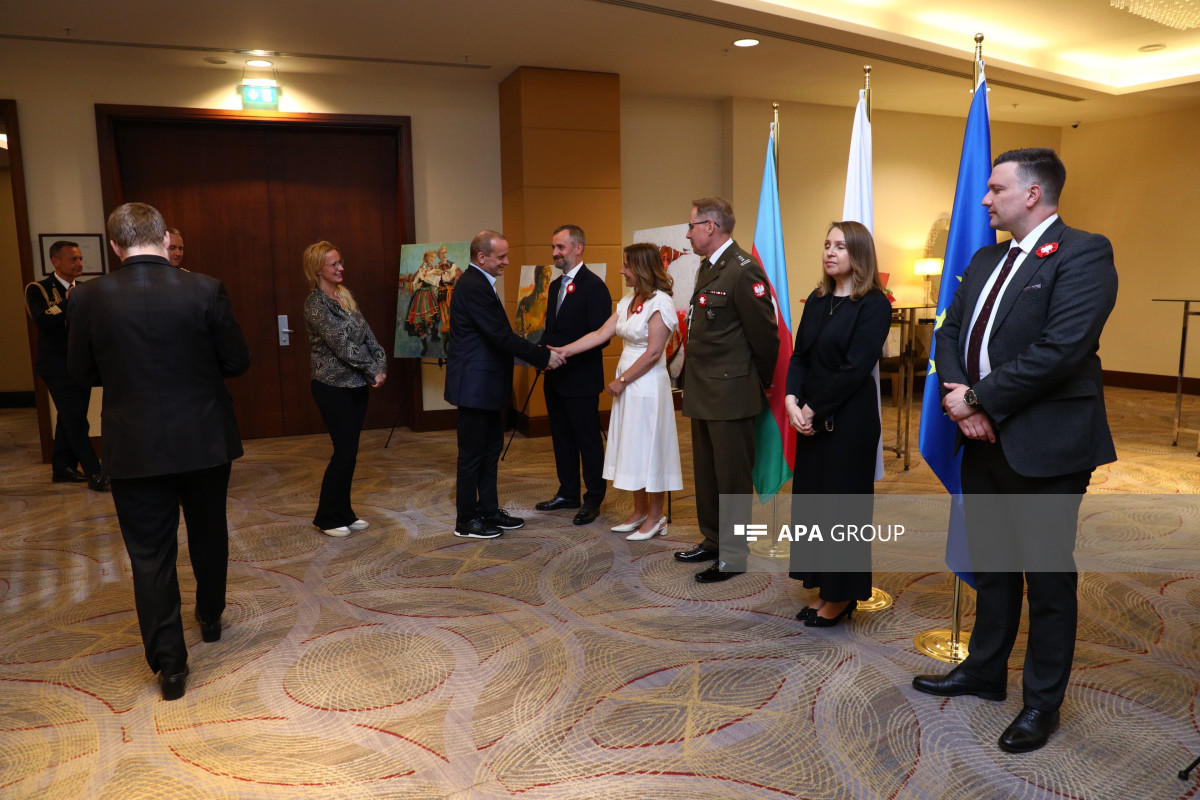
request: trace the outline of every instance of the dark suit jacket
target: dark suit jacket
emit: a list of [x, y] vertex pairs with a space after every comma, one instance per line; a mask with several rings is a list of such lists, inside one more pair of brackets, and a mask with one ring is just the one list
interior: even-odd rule
[[733, 242], [707, 271], [701, 266], [691, 300], [690, 319], [685, 350], [683, 413], [691, 419], [729, 420], [753, 417], [767, 404], [764, 392], [772, 380], [780, 343], [774, 308], [764, 270], [754, 257]]
[[[585, 265], [580, 266], [574, 282], [575, 290], [568, 293], [563, 302], [560, 316], [557, 306], [563, 279], [561, 275], [551, 283], [549, 288], [547, 314], [541, 344], [559, 346], [567, 344], [602, 327], [612, 313], [611, 293], [603, 280]], [[572, 357], [564, 366], [545, 373], [544, 382], [546, 389], [565, 397], [599, 396], [605, 386], [602, 350], [608, 343]]]
[[68, 339], [66, 322], [69, 303], [62, 285], [53, 274], [42, 280], [26, 286], [25, 297], [27, 309], [39, 332], [36, 363], [35, 367], [37, 374], [43, 377], [67, 377], [67, 353]]
[[502, 410], [509, 405], [515, 356], [541, 369], [548, 365], [550, 350], [516, 335], [513, 331], [503, 304], [485, 274], [473, 265], [469, 265], [459, 279], [451, 299], [450, 318], [450, 336], [444, 397], [446, 401], [456, 406], [488, 410]]
[[165, 258], [147, 255], [128, 257], [114, 273], [79, 285], [72, 291], [68, 364], [72, 376], [83, 385], [103, 385], [102, 430], [103, 461], [112, 478], [123, 479], [187, 472], [227, 463], [243, 454], [232, 401], [222, 379], [244, 373], [250, 366], [249, 350], [222, 282], [209, 276], [175, 269]]
[[[1117, 277], [1111, 244], [1105, 237], [1070, 228], [1059, 219], [1050, 226], [1018, 268], [996, 306], [988, 348], [991, 372], [973, 387], [981, 405], [998, 429], [1005, 458], [1017, 473], [1027, 477], [1046, 477], [1086, 471], [1117, 459], [1105, 413], [1101, 361], [1097, 354], [1101, 332], [1117, 297]], [[1012, 243], [1006, 242], [980, 249], [971, 260], [941, 327], [937, 330], [936, 371], [938, 381], [967, 384], [965, 354], [970, 319], [986, 281]], [[1043, 257], [1038, 255], [1038, 247], [1057, 242], [1057, 250]]]

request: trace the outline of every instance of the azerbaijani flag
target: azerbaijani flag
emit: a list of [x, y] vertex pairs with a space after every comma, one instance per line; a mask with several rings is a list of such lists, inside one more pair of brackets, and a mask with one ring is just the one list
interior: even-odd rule
[[790, 427], [784, 407], [787, 371], [793, 348], [791, 333], [789, 298], [776, 168], [774, 126], [772, 122], [767, 149], [753, 244], [753, 254], [765, 270], [775, 309], [780, 345], [769, 394], [769, 405], [760, 412], [755, 422], [755, 460], [753, 470], [754, 490], [761, 498], [775, 493], [792, 477], [795, 449], [795, 434]]
[[[940, 328], [972, 256], [979, 248], [997, 243], [995, 232], [990, 226], [987, 210], [981, 205], [991, 171], [990, 128], [985, 77], [982, 67], [967, 119], [937, 306], [935, 331]], [[965, 583], [975, 587], [966, 538], [965, 519], [962, 506], [961, 469], [961, 452], [953, 454], [958, 425], [941, 411], [940, 382], [936, 369], [936, 334], [930, 349], [930, 358], [924, 390], [919, 436], [920, 453], [953, 498], [946, 547], [946, 563]]]

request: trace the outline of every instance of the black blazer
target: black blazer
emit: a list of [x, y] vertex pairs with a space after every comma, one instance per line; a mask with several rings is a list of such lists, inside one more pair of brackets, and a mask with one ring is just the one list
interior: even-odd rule
[[[559, 316], [557, 305], [563, 279], [562, 274], [550, 284], [544, 331], [540, 340], [541, 344], [559, 346], [567, 344], [602, 327], [612, 313], [612, 300], [610, 291], [604, 281], [584, 264], [580, 268], [573, 283], [575, 290], [566, 294]], [[598, 396], [605, 386], [602, 351], [606, 344], [574, 356], [563, 366], [545, 373], [545, 389], [565, 397]]]
[[68, 343], [67, 324], [68, 299], [62, 285], [53, 274], [42, 280], [26, 286], [25, 297], [27, 309], [38, 331], [37, 357], [35, 367], [37, 374], [44, 378], [67, 377], [67, 351]]
[[539, 368], [546, 368], [551, 351], [516, 335], [513, 331], [503, 304], [486, 275], [477, 266], [469, 265], [456, 283], [450, 306], [450, 333], [444, 399], [455, 406], [489, 410], [501, 410], [509, 406], [515, 356]]
[[[1101, 362], [1098, 353], [1100, 334], [1116, 300], [1118, 283], [1111, 243], [1103, 236], [1069, 228], [1059, 218], [1049, 227], [1018, 268], [996, 306], [987, 349], [992, 371], [973, 387], [981, 405], [1001, 433], [1000, 441], [1005, 457], [1016, 472], [1027, 477], [1048, 477], [1085, 471], [1117, 460], [1104, 405]], [[935, 380], [967, 385], [965, 354], [971, 317], [986, 280], [1013, 243], [1005, 242], [976, 251], [962, 279], [942, 326], [937, 330]], [[1056, 245], [1051, 252], [1039, 256], [1039, 248]]]
[[102, 427], [103, 462], [112, 478], [125, 479], [186, 472], [228, 463], [243, 453], [232, 401], [222, 379], [244, 373], [250, 366], [250, 353], [222, 282], [212, 277], [176, 269], [163, 257], [144, 255], [126, 258], [119, 271], [76, 286], [71, 297], [68, 362], [71, 375], [81, 384], [103, 386]]

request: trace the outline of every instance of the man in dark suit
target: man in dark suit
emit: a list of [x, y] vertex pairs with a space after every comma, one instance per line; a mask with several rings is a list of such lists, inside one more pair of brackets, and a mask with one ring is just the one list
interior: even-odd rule
[[179, 509], [182, 504], [187, 530], [188, 548], [197, 585], [195, 614], [204, 642], [219, 640], [225, 600], [228, 547], [226, 496], [232, 461], [243, 453], [231, 398], [222, 379], [246, 372], [251, 356], [223, 284], [212, 277], [173, 268], [167, 258], [169, 236], [159, 211], [139, 202], [116, 208], [106, 223], [110, 244], [122, 264], [120, 270], [76, 288], [72, 302], [68, 361], [71, 375], [82, 384], [103, 386], [103, 451], [112, 479], [113, 500], [132, 567], [136, 607], [147, 661], [160, 678], [163, 699], [172, 700], [184, 695], [188, 670], [176, 566]]
[[756, 259], [731, 240], [735, 219], [730, 203], [718, 197], [696, 200], [691, 211], [687, 235], [695, 252], [702, 257], [690, 305], [683, 375], [683, 413], [690, 418], [697, 514], [703, 542], [690, 550], [675, 553], [675, 559], [687, 563], [716, 562], [695, 576], [701, 583], [722, 582], [745, 570], [746, 547], [744, 541], [727, 541], [720, 547], [720, 494], [750, 496], [753, 492], [752, 472], [755, 454], [754, 419], [766, 404], [765, 389], [769, 389], [780, 344], [775, 313], [765, 272]]
[[[597, 518], [606, 490], [606, 483], [602, 476], [604, 455], [598, 397], [605, 387], [601, 346], [579, 354], [561, 368], [546, 373], [543, 385], [554, 450], [559, 485], [554, 499], [536, 504], [537, 511], [547, 511], [565, 508], [579, 508], [573, 520], [576, 525], [589, 524]], [[562, 225], [555, 230], [552, 240], [552, 254], [555, 265], [563, 273], [550, 284], [544, 332], [540, 343], [547, 346], [562, 346], [602, 327], [612, 313], [612, 298], [604, 280], [589, 270], [582, 260], [586, 239], [582, 229], [574, 225]], [[580, 467], [587, 493], [581, 496]]]
[[1002, 750], [1022, 753], [1042, 747], [1055, 731], [1072, 664], [1077, 620], [1077, 579], [1073, 558], [1079, 505], [1095, 467], [1116, 460], [1105, 412], [1098, 340], [1118, 294], [1112, 247], [1105, 237], [1067, 227], [1057, 215], [1059, 195], [1066, 178], [1065, 168], [1052, 149], [1034, 148], [1005, 152], [996, 158], [983, 201], [994, 229], [1011, 232], [1013, 240], [979, 250], [972, 259], [937, 335], [936, 362], [946, 413], [958, 423], [963, 456], [961, 471], [969, 542], [977, 590], [977, 616], [966, 660], [947, 675], [918, 675], [912, 683], [919, 691], [942, 696], [971, 694], [990, 700], [1005, 700], [1008, 659], [1018, 632], [1024, 587], [1028, 585], [1029, 629], [1023, 680], [1023, 709], [998, 740]]
[[52, 482], [86, 482], [93, 491], [106, 491], [110, 486], [90, 441], [88, 414], [91, 386], [81, 386], [71, 378], [67, 368], [68, 331], [67, 322], [70, 299], [77, 278], [83, 272], [83, 257], [77, 242], [57, 241], [51, 245], [49, 252], [54, 273], [41, 281], [28, 284], [25, 291], [26, 308], [38, 331], [38, 348], [35, 371], [45, 382], [57, 412], [52, 459]]
[[565, 361], [560, 355], [515, 335], [494, 285], [508, 263], [508, 242], [501, 233], [484, 229], [473, 239], [470, 249], [471, 263], [457, 282], [451, 301], [451, 326], [444, 398], [458, 408], [457, 438], [458, 445], [455, 536], [466, 538], [496, 538], [506, 529], [522, 528], [525, 520], [512, 516], [499, 507], [497, 482], [498, 462], [503, 442], [502, 411], [509, 406], [515, 356], [539, 368], [556, 367]]

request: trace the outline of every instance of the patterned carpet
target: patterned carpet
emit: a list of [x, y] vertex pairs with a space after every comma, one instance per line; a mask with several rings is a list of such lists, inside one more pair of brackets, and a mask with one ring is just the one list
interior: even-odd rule
[[[127, 565], [110, 497], [53, 483], [38, 460], [33, 412], [5, 410], [0, 422], [0, 797], [134, 799], [400, 798], [738, 800], [745, 798], [1179, 798], [1195, 796], [1200, 778], [1180, 782], [1175, 773], [1200, 751], [1200, 580], [1142, 573], [1082, 575], [1079, 647], [1060, 732], [1045, 749], [1022, 757], [1002, 753], [994, 742], [1020, 705], [1018, 640], [1006, 703], [929, 697], [910, 689], [911, 675], [947, 667], [916, 652], [913, 635], [948, 623], [951, 581], [947, 574], [876, 574], [875, 583], [895, 596], [895, 606], [829, 630], [806, 629], [793, 619], [804, 594], [794, 581], [761, 573], [703, 587], [669, 553], [698, 540], [688, 467], [667, 538], [635, 544], [607, 531], [629, 508], [628, 497], [610, 497], [597, 524], [572, 527], [568, 513], [538, 514], [531, 507], [554, 491], [550, 441], [517, 438], [501, 471], [501, 501], [529, 521], [525, 529], [486, 543], [452, 538], [454, 434], [399, 431], [385, 450], [386, 430], [365, 433], [355, 486], [356, 508], [372, 527], [345, 540], [325, 538], [308, 524], [329, 447], [325, 436], [252, 441], [234, 467], [230, 498], [232, 572], [223, 640], [203, 645], [192, 617], [191, 570], [181, 569], [192, 675], [184, 700], [164, 703], [142, 657]], [[1122, 460], [1096, 473], [1093, 492], [1200, 493], [1200, 462], [1189, 446], [1169, 446], [1174, 396], [1110, 389], [1109, 410]], [[881, 493], [935, 492], [941, 487], [919, 460], [905, 473], [891, 455]], [[686, 423], [680, 422], [684, 464], [691, 464]], [[1185, 410], [1194, 421], [1200, 402], [1189, 397]]]

